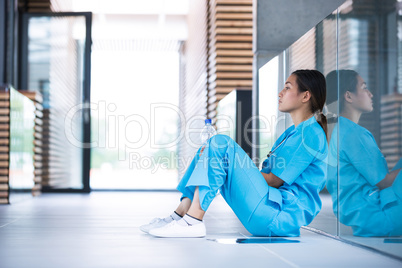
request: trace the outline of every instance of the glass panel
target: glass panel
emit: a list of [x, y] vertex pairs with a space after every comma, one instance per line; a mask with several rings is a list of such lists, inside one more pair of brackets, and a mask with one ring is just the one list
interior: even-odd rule
[[[286, 128], [293, 124], [289, 114], [285, 114], [278, 112], [277, 101], [277, 95], [282, 88], [285, 80], [294, 71], [300, 69], [316, 69], [322, 72], [325, 76], [335, 71], [337, 62], [337, 28], [336, 13], [329, 16], [298, 40], [282, 54], [269, 62], [259, 70], [260, 100], [259, 114], [260, 116], [260, 145], [270, 144], [268, 151], [272, 146], [272, 144]], [[333, 235], [337, 235], [337, 219], [333, 211], [333, 200], [337, 200], [337, 178], [335, 173], [330, 182], [334, 182], [335, 188], [331, 196], [326, 187], [319, 193], [322, 203], [321, 211], [316, 218], [310, 223], [309, 227], [324, 231]], [[323, 111], [327, 114], [328, 124], [328, 140], [330, 139], [336, 116], [338, 112], [337, 107], [337, 85], [335, 79], [327, 88], [331, 91], [330, 98], [330, 102], [327, 100], [328, 107]], [[328, 173], [336, 169], [337, 150], [332, 156], [332, 161], [328, 163]], [[264, 148], [261, 148], [259, 157], [263, 159], [266, 154]], [[270, 132], [264, 132], [268, 125], [274, 126], [274, 130]], [[272, 103], [267, 104], [267, 100], [271, 100]]]
[[216, 129], [218, 134], [228, 135], [230, 137], [250, 156], [252, 155], [252, 139], [251, 120], [253, 120], [252, 115], [252, 92], [249, 90], [235, 90], [230, 93], [220, 100], [217, 106]]
[[32, 196], [30, 191], [34, 185], [34, 136], [35, 114], [35, 107], [32, 101], [18, 92], [14, 89], [10, 87], [10, 141], [10, 150], [9, 154], [10, 158], [9, 165], [9, 184], [11, 192], [10, 193], [10, 204], [25, 197], [27, 193], [18, 191], [18, 193], [13, 190], [29, 190], [28, 196]]
[[187, 161], [187, 159], [177, 159], [177, 141], [182, 138], [183, 133], [178, 128], [179, 122], [184, 119], [178, 108], [179, 100], [178, 96], [179, 82], [179, 55], [178, 51], [146, 50], [131, 50], [131, 48], [115, 50], [104, 49], [95, 46], [92, 56], [92, 84], [91, 91], [92, 109], [91, 113], [93, 150], [91, 152], [91, 176], [90, 183], [92, 189], [175, 189], [178, 181], [178, 172], [177, 165], [179, 161]]
[[259, 81], [258, 79], [259, 87], [259, 136], [259, 158], [261, 163], [265, 159], [267, 154], [272, 147], [274, 143], [279, 136], [276, 130], [276, 124], [278, 116], [278, 98], [274, 97], [278, 94], [280, 88], [279, 81], [279, 55], [259, 69]]
[[280, 136], [289, 124], [290, 118], [278, 110], [278, 95], [282, 88], [287, 77], [285, 77], [285, 70], [286, 66], [285, 62], [286, 58], [286, 52], [284, 51], [259, 69], [259, 100], [258, 121], [259, 129], [258, 135], [259, 139], [258, 148], [260, 162], [266, 159], [269, 152], [277, 138]]
[[401, 37], [400, 8], [395, 8], [397, 1], [366, 1], [347, 1], [339, 10], [339, 69], [338, 73], [340, 114], [338, 126], [339, 166], [339, 204], [340, 236], [354, 241], [402, 257], [402, 246], [398, 242], [402, 233], [402, 175], [398, 175], [399, 170], [392, 172], [401, 158], [401, 147], [402, 122], [401, 117], [402, 97], [400, 68], [401, 62]]
[[317, 34], [317, 69], [321, 71], [326, 77], [326, 84], [327, 94], [325, 110], [327, 119], [328, 133], [327, 132], [328, 144], [327, 181], [324, 189], [320, 194], [323, 203], [323, 207], [320, 213], [310, 226], [317, 228], [333, 235], [338, 235], [339, 228], [338, 215], [338, 144], [337, 125], [337, 119], [339, 114], [338, 95], [337, 66], [337, 41], [338, 25], [337, 21], [338, 15], [336, 11], [316, 26]]
[[83, 117], [82, 110], [83, 67], [85, 32], [85, 16], [63, 17], [45, 17], [30, 17], [28, 25], [28, 90], [40, 92], [43, 96], [43, 145], [43, 168], [42, 180], [44, 188], [75, 188], [82, 189], [83, 185], [82, 177], [83, 173], [82, 160], [83, 142]]
[[[298, 41], [300, 42], [308, 37], [310, 41], [304, 41], [304, 48], [309, 48], [309, 53], [298, 51], [294, 58], [304, 54], [304, 57], [301, 64], [297, 66], [292, 66], [290, 70], [309, 68], [318, 70], [327, 78], [327, 93], [326, 106], [323, 108], [327, 118], [327, 137], [329, 144], [334, 143], [337, 137], [332, 137], [332, 132], [335, 126], [338, 112], [337, 99], [337, 81], [328, 81], [328, 78], [336, 74], [337, 60], [337, 13], [333, 12], [313, 29]], [[331, 150], [331, 145], [329, 145], [330, 156], [327, 160], [327, 182], [324, 188], [320, 193], [320, 197], [322, 202], [322, 207], [319, 213], [309, 226], [326, 232], [333, 235], [337, 235], [337, 228], [338, 224], [336, 215], [334, 209], [334, 203], [336, 206], [337, 182], [337, 177], [333, 175], [336, 168], [337, 150]], [[290, 48], [291, 52], [297, 44], [295, 44]]]
[[[401, 237], [402, 233], [402, 177], [399, 173], [402, 166], [402, 43], [402, 6], [399, 1], [362, 0], [364, 1], [346, 1], [341, 7], [298, 40], [280, 56], [272, 60], [259, 70], [259, 96], [260, 130], [264, 130], [266, 126], [262, 120], [265, 115], [277, 115], [272, 102], [272, 107], [266, 107], [267, 99], [277, 100], [277, 88], [283, 84], [277, 80], [287, 76], [296, 69], [317, 69], [327, 77], [327, 100], [325, 110], [327, 114], [329, 149], [327, 185], [320, 195], [323, 204], [322, 209], [309, 226], [340, 237], [401, 257], [402, 253]], [[276, 137], [284, 131], [277, 127], [287, 127], [290, 120], [276, 121]], [[260, 144], [266, 144], [272, 137], [266, 133], [260, 132]], [[260, 150], [260, 159], [265, 156], [264, 150]], [[279, 68], [278, 59], [282, 59], [283, 66]], [[284, 70], [284, 75], [278, 74], [278, 70]], [[275, 77], [267, 79], [271, 74]]]
[[236, 132], [236, 91], [233, 91], [219, 101], [217, 108], [217, 116], [216, 129], [219, 134], [227, 135], [235, 140], [236, 138], [235, 134]]

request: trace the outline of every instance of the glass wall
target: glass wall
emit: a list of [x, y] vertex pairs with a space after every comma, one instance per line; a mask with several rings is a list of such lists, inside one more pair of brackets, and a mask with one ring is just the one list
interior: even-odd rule
[[133, 41], [127, 41], [129, 45], [125, 48], [125, 41], [109, 41], [117, 45], [104, 46], [109, 42], [103, 41], [95, 42], [92, 57], [92, 80], [91, 101], [94, 107], [91, 114], [92, 130], [92, 142], [97, 145], [92, 147], [90, 181], [91, 189], [173, 189], [177, 186], [178, 174], [176, 160], [178, 159], [176, 142], [181, 134], [177, 126], [181, 119], [178, 111], [179, 67], [179, 52], [172, 50], [163, 51], [162, 46], [167, 47], [167, 43], [155, 41], [154, 45], [159, 44], [160, 48], [146, 50], [140, 46], [151, 46], [152, 41]]
[[327, 77], [327, 100], [324, 113], [328, 116], [328, 132], [329, 154], [327, 161], [328, 170], [326, 186], [320, 194], [322, 202], [322, 210], [306, 229], [322, 231], [328, 234], [379, 250], [395, 256], [402, 257], [402, 177], [399, 173], [402, 165], [402, 5], [399, 1], [362, 0], [346, 2], [287, 49], [260, 69], [259, 94], [260, 129], [260, 157], [263, 158], [269, 150], [273, 141], [292, 123], [290, 119], [278, 113], [274, 105], [267, 108], [267, 100], [272, 99], [277, 100], [278, 92], [282, 89], [284, 80], [296, 69], [317, 69]]
[[88, 106], [88, 89], [90, 82], [88, 75], [88, 56], [89, 36], [88, 31], [90, 14], [82, 13], [78, 15], [62, 15], [55, 14], [49, 15], [26, 13], [23, 17], [24, 31], [22, 35], [27, 40], [23, 42], [22, 65], [22, 83], [21, 88], [40, 93], [43, 102], [39, 104], [43, 107], [43, 124], [40, 129], [42, 145], [41, 149], [42, 165], [41, 174], [42, 190], [59, 189], [72, 189], [88, 191], [87, 179], [89, 171], [84, 162], [88, 160], [85, 154], [89, 149], [88, 141], [89, 129]]

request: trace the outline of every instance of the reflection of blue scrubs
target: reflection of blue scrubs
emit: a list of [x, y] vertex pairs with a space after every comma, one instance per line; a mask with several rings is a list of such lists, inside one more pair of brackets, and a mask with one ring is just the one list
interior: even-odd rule
[[[402, 182], [401, 174], [398, 175], [393, 185], [380, 191], [376, 184], [380, 182], [388, 173], [388, 169], [386, 161], [377, 145], [373, 136], [369, 131], [355, 123], [343, 117], [339, 117], [338, 125], [334, 128], [330, 144], [330, 159], [337, 159], [337, 150], [339, 149], [339, 168], [335, 164], [330, 167], [328, 175], [327, 188], [332, 197], [334, 213], [339, 216], [340, 222], [344, 224], [352, 227], [354, 235], [361, 236], [377, 236], [402, 235], [402, 204], [401, 200]], [[338, 192], [338, 178], [337, 173], [339, 169], [339, 193]], [[336, 146], [339, 139], [339, 148]]]
[[321, 209], [321, 203], [318, 193], [324, 186], [327, 167], [322, 159], [326, 157], [327, 147], [325, 133], [313, 117], [298, 125], [298, 128], [291, 127], [286, 130], [273, 146], [274, 149], [284, 138], [288, 137], [269, 159], [265, 160], [261, 171], [267, 173], [272, 172], [285, 182], [279, 189], [268, 186], [262, 174], [242, 148], [228, 136], [222, 135], [216, 135], [210, 139], [206, 148], [201, 156], [197, 153], [178, 186], [177, 189], [183, 193], [183, 197], [193, 198], [195, 187], [199, 186], [201, 208], [206, 211], [219, 189], [223, 197], [249, 232], [257, 236], [298, 236], [300, 227], [309, 224]]

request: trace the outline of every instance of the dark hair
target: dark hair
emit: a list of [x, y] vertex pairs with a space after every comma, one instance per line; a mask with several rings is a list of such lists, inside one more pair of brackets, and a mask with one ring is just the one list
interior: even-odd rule
[[311, 103], [311, 113], [317, 113], [317, 121], [323, 129], [327, 137], [327, 121], [326, 116], [322, 113], [324, 105], [326, 101], [326, 81], [324, 75], [320, 72], [316, 70], [295, 70], [292, 74], [296, 76], [296, 80], [298, 87], [299, 92], [304, 92], [309, 91], [311, 95], [310, 103]]
[[330, 72], [326, 77], [327, 86], [328, 94], [327, 103], [329, 104], [338, 100], [338, 87], [339, 89], [339, 105], [341, 112], [344, 107], [344, 96], [347, 91], [355, 93], [357, 88], [359, 74], [353, 70], [342, 69], [340, 70], [335, 70]]

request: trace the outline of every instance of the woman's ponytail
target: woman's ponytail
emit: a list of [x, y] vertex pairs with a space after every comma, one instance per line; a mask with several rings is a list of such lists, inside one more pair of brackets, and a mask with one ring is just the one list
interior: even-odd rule
[[316, 119], [317, 121], [323, 129], [325, 133], [327, 139], [328, 141], [328, 124], [326, 116], [324, 115], [322, 111], [321, 111], [317, 114]]

